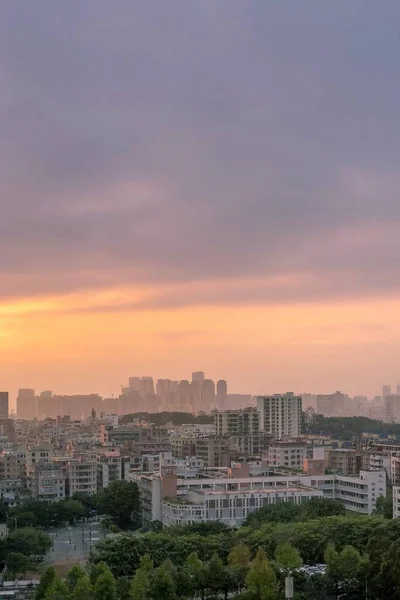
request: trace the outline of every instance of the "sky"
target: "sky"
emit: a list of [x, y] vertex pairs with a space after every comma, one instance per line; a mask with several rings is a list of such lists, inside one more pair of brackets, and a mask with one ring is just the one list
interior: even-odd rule
[[400, 381], [400, 216], [399, 187], [400, 129], [399, 0], [284, 1], [268, 0], [42, 0], [1, 0], [0, 15], [0, 387], [15, 396], [17, 388], [53, 389], [56, 393], [117, 393], [130, 375], [188, 378], [193, 370], [204, 370], [209, 377], [227, 379], [230, 391], [256, 393], [342, 391], [373, 396], [383, 384]]

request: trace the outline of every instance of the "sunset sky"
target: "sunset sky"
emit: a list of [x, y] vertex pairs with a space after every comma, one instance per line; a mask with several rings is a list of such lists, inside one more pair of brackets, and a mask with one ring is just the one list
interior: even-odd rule
[[399, 0], [345, 0], [151, 0], [1, 0], [0, 9], [0, 388], [15, 394], [19, 386], [62, 393], [116, 393], [132, 374], [188, 379], [193, 370], [203, 369], [209, 377], [228, 379], [230, 391], [256, 393], [288, 391], [378, 394], [382, 384], [400, 381], [400, 73]]

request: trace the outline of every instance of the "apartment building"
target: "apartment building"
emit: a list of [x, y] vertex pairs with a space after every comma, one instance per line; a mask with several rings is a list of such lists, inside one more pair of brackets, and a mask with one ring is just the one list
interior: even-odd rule
[[65, 499], [66, 483], [66, 476], [61, 464], [49, 463], [43, 462], [34, 465], [29, 481], [30, 483], [30, 491], [34, 499], [38, 501], [44, 501], [48, 502], [53, 501], [57, 501]]
[[290, 438], [299, 438], [301, 431], [302, 405], [302, 398], [291, 393], [287, 393], [283, 395], [276, 394], [271, 396], [261, 396], [257, 397], [257, 409], [259, 413], [259, 417], [260, 429], [274, 437], [273, 439], [279, 440], [285, 437]]
[[361, 453], [360, 451], [353, 449], [347, 449], [342, 448], [338, 449], [333, 449], [330, 454], [329, 459], [329, 467], [334, 471], [346, 475], [354, 475], [358, 474], [362, 466]]
[[248, 436], [259, 432], [260, 428], [260, 420], [259, 413], [256, 408], [249, 407], [241, 410], [233, 410], [217, 411], [214, 416], [214, 421], [216, 429], [216, 434], [219, 436], [241, 436], [245, 435]]
[[228, 467], [231, 461], [232, 447], [231, 443], [229, 439], [214, 437], [208, 438], [200, 438], [196, 440], [196, 457], [202, 461], [205, 467], [211, 468], [218, 467]]
[[300, 440], [293, 440], [291, 441], [280, 441], [274, 442], [268, 447], [267, 458], [269, 466], [274, 467], [297, 469], [302, 469], [304, 461], [307, 456], [307, 444]]
[[396, 485], [393, 488], [393, 518], [399, 518], [400, 516], [400, 486]]
[[13, 479], [25, 479], [26, 472], [25, 467], [26, 457], [25, 452], [2, 452], [0, 455], [0, 480]]
[[68, 461], [67, 466], [67, 495], [70, 497], [77, 493], [92, 494], [97, 492], [97, 472], [98, 466], [96, 457], [87, 457], [83, 456]]
[[122, 479], [123, 465], [122, 458], [118, 450], [113, 452], [107, 452], [97, 455], [97, 486], [99, 490], [108, 486], [110, 482]]

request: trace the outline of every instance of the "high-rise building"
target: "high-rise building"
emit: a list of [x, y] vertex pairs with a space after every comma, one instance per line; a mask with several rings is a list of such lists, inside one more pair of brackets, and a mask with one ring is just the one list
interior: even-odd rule
[[229, 435], [233, 436], [254, 434], [259, 432], [260, 428], [259, 423], [259, 413], [257, 409], [252, 407], [240, 410], [235, 410], [217, 411], [214, 417], [214, 421], [216, 428], [216, 434], [219, 436]]
[[271, 435], [278, 440], [284, 437], [288, 437], [292, 438], [299, 437], [301, 430], [302, 400], [301, 396], [296, 396], [291, 392], [283, 395], [277, 394], [270, 396], [261, 396], [257, 397], [257, 409], [260, 415], [260, 429], [266, 433]]
[[129, 377], [129, 388], [133, 390], [140, 391], [140, 385], [141, 379], [142, 378], [134, 376], [136, 377]]
[[0, 392], [0, 420], [8, 419], [9, 417], [9, 397], [8, 392]]
[[215, 383], [210, 379], [205, 379], [202, 386], [201, 395], [201, 410], [208, 413], [215, 408]]
[[193, 372], [192, 375], [192, 382], [196, 382], [202, 384], [203, 384], [205, 377], [204, 372], [200, 371], [196, 372]]
[[145, 376], [141, 377], [140, 384], [140, 392], [142, 396], [143, 399], [145, 399], [149, 396], [154, 396], [155, 392], [154, 383], [153, 377], [149, 377]]
[[343, 416], [345, 409], [345, 402], [349, 400], [348, 396], [337, 390], [334, 394], [321, 394], [317, 395], [317, 413], [326, 416]]
[[219, 380], [217, 383], [217, 400], [216, 398], [217, 403], [217, 407], [219, 410], [223, 410], [227, 408], [226, 404], [228, 391], [227, 388], [227, 382], [224, 380]]
[[383, 397], [384, 411], [384, 418], [385, 422], [390, 423], [396, 423], [400, 422], [400, 395], [396, 394], [387, 394]]
[[18, 418], [22, 419], [31, 420], [36, 417], [36, 402], [35, 393], [33, 389], [18, 389], [17, 406], [17, 414]]
[[385, 398], [383, 397], [392, 393], [392, 390], [391, 385], [387, 384], [383, 384], [385, 385], [382, 385], [382, 398]]

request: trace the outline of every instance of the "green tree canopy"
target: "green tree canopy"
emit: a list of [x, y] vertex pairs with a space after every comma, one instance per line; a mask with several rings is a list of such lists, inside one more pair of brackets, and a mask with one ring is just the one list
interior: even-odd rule
[[28, 570], [30, 566], [30, 562], [28, 558], [25, 554], [13, 552], [11, 552], [6, 555], [5, 565], [9, 574], [10, 574], [11, 578], [15, 578], [19, 574], [23, 574]]
[[161, 566], [154, 570], [152, 576], [150, 584], [150, 598], [153, 600], [177, 600], [176, 589], [174, 578], [174, 574], [169, 563], [165, 562]]
[[251, 564], [246, 580], [246, 588], [250, 597], [255, 600], [271, 600], [276, 597], [277, 589], [276, 575], [274, 570], [269, 562], [266, 554], [264, 550], [260, 548]]
[[56, 577], [56, 572], [53, 566], [48, 566], [43, 572], [40, 578], [39, 584], [36, 589], [34, 596], [35, 600], [43, 600], [45, 597], [48, 590], [54, 581]]
[[103, 514], [109, 515], [119, 527], [124, 528], [138, 522], [140, 510], [140, 500], [138, 487], [136, 483], [128, 482], [124, 480], [116, 480], [111, 482], [108, 486], [101, 491], [98, 496], [98, 510]]
[[117, 600], [116, 581], [114, 577], [108, 568], [106, 572], [104, 569], [104, 572], [98, 576], [94, 588], [94, 594], [95, 600]]

